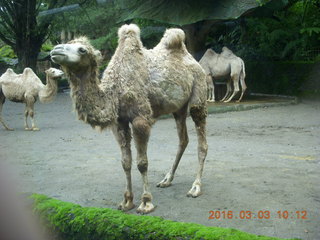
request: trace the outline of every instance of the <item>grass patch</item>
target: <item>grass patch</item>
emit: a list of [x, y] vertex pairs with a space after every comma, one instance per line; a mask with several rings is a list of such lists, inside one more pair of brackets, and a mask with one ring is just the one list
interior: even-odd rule
[[29, 198], [33, 199], [34, 204], [33, 206], [35, 213], [39, 215], [44, 222], [46, 222], [47, 227], [62, 239], [69, 240], [99, 240], [106, 239], [111, 240], [132, 239], [150, 239], [159, 240], [166, 239], [189, 240], [193, 239], [214, 240], [280, 240], [280, 238], [269, 237], [265, 236], [259, 236], [243, 232], [233, 229], [214, 227], [209, 227], [198, 224], [169, 221], [159, 217], [147, 216], [141, 216], [126, 214], [120, 211], [106, 208], [82, 207], [79, 205], [50, 198], [45, 195], [34, 194]]

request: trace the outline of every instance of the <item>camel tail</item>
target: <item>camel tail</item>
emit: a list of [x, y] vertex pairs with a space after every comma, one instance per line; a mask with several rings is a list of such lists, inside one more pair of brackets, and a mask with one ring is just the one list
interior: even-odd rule
[[140, 29], [137, 25], [133, 24], [128, 24], [130, 25], [125, 24], [119, 28], [118, 33], [119, 41], [120, 41], [129, 37], [133, 37], [138, 39], [139, 41], [140, 39]]

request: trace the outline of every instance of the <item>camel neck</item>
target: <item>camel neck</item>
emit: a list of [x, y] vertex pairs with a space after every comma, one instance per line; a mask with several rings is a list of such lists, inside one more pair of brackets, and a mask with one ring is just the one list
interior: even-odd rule
[[98, 127], [103, 129], [109, 126], [115, 122], [117, 118], [117, 102], [113, 98], [113, 93], [110, 94], [110, 91], [101, 89], [102, 88], [98, 85], [99, 81], [94, 74], [92, 75], [83, 75], [80, 77], [73, 75], [70, 76], [71, 96], [73, 100], [75, 109], [77, 110], [79, 120], [81, 120], [89, 124], [93, 127]]
[[39, 92], [39, 100], [44, 103], [52, 101], [55, 96], [56, 96], [58, 88], [57, 83], [54, 79], [50, 78], [47, 74], [46, 79], [46, 85], [42, 85], [42, 89]]

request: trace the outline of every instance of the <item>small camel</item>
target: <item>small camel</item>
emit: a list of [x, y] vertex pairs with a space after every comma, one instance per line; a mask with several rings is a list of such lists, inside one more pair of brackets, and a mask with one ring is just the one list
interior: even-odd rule
[[199, 64], [188, 52], [184, 43], [185, 35], [181, 29], [168, 29], [158, 45], [150, 51], [144, 48], [140, 39], [140, 29], [136, 24], [122, 25], [118, 32], [118, 46], [101, 79], [98, 79], [98, 69], [100, 52], [94, 49], [87, 39], [83, 37], [73, 40], [68, 43], [55, 46], [51, 53], [51, 59], [60, 65], [69, 78], [72, 99], [79, 118], [93, 127], [102, 129], [111, 128], [120, 147], [122, 155], [122, 165], [126, 175], [126, 190], [124, 194], [124, 199], [118, 208], [125, 211], [134, 208], [131, 175], [132, 156], [131, 151], [131, 132], [133, 136], [137, 151], [137, 164], [143, 180], [143, 191], [140, 205], [136, 211], [140, 213], [148, 213], [154, 210], [147, 174], [148, 167], [147, 146], [152, 125], [159, 116], [172, 113], [176, 122], [179, 139], [179, 147], [173, 166], [162, 181], [158, 183], [157, 187], [166, 187], [170, 186], [179, 162], [188, 143], [188, 136], [186, 126], [186, 119], [189, 111], [195, 124], [198, 137], [198, 159], [199, 165], [196, 178], [187, 196], [196, 197], [201, 194], [201, 178], [208, 147], [206, 139], [206, 118], [207, 114], [206, 101], [206, 84], [205, 73]]
[[[241, 93], [240, 97], [236, 102], [240, 102], [242, 98], [247, 87], [245, 83], [245, 66], [243, 60], [235, 55], [233, 52], [226, 47], [223, 47], [220, 55], [211, 49], [207, 50], [199, 62], [205, 71], [207, 75], [207, 82], [208, 86], [207, 99], [210, 103], [215, 101], [214, 90], [214, 83], [218, 78], [228, 77], [227, 84], [227, 90], [225, 96], [220, 101], [226, 102], [230, 102], [235, 95], [240, 91], [239, 86], [239, 80], [241, 87]], [[233, 83], [234, 89], [232, 95], [231, 93], [232, 89], [231, 82]]]
[[[40, 101], [45, 103], [52, 101], [54, 97], [57, 93], [57, 78], [61, 77], [64, 73], [60, 69], [51, 68], [45, 71], [46, 75], [46, 85], [44, 85], [34, 72], [29, 68], [25, 68], [22, 74], [17, 74], [9, 67], [4, 74], [0, 78], [0, 121], [6, 130], [14, 130], [8, 127], [6, 123], [3, 120], [1, 115], [2, 111], [2, 108], [6, 98], [10, 100], [10, 101], [24, 103], [26, 104], [25, 113], [25, 130], [31, 130], [36, 131], [40, 129], [35, 126], [34, 115], [34, 104], [39, 96]], [[27, 119], [29, 115], [32, 123], [32, 128], [29, 128]]]

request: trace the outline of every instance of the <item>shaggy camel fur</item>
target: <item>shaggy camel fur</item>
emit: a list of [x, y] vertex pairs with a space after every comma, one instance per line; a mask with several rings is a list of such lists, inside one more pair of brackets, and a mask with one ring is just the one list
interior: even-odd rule
[[[6, 72], [0, 77], [0, 122], [2, 123], [6, 130], [13, 130], [6, 125], [1, 116], [2, 108], [6, 97], [11, 101], [24, 103], [26, 104], [25, 113], [25, 129], [35, 131], [40, 129], [35, 126], [34, 115], [34, 104], [39, 96], [40, 101], [45, 103], [52, 101], [57, 92], [57, 78], [61, 77], [64, 73], [60, 70], [53, 68], [51, 68], [45, 71], [46, 75], [46, 85], [44, 85], [34, 72], [29, 68], [25, 68], [22, 74], [17, 74], [9, 67]], [[28, 116], [30, 116], [32, 124], [32, 128], [29, 128], [27, 120]]]
[[122, 155], [122, 165], [126, 175], [126, 190], [124, 194], [124, 199], [120, 204], [119, 209], [128, 210], [134, 208], [131, 175], [132, 156], [131, 151], [131, 127], [137, 151], [137, 164], [143, 180], [143, 192], [140, 205], [136, 212], [148, 213], [154, 210], [151, 194], [149, 188], [147, 173], [148, 168], [147, 147], [150, 134], [151, 126], [160, 115], [172, 113], [176, 121], [179, 138], [179, 146], [175, 161], [171, 169], [162, 181], [158, 183], [157, 187], [166, 187], [170, 186], [182, 155], [188, 143], [188, 136], [186, 126], [186, 119], [188, 110], [195, 124], [198, 137], [198, 154], [199, 166], [196, 178], [187, 196], [198, 197], [201, 193], [201, 178], [205, 159], [207, 152], [206, 132], [205, 128], [207, 112], [206, 107], [206, 83], [204, 71], [194, 58], [188, 52], [184, 44], [185, 34], [181, 29], [170, 29], [166, 31], [160, 42], [155, 48], [148, 50], [144, 48], [140, 39], [140, 30], [138, 26], [131, 24], [122, 26], [118, 32], [118, 46], [108, 66], [104, 72], [100, 82], [97, 77], [100, 53], [92, 47], [86, 38], [78, 38], [68, 43], [56, 46], [51, 53], [52, 60], [60, 65], [69, 77], [71, 89], [71, 96], [75, 104], [79, 119], [89, 124], [93, 127], [106, 128], [111, 128], [120, 146]]
[[[228, 77], [227, 84], [227, 90], [225, 95], [221, 101], [230, 102], [235, 95], [239, 92], [239, 80], [241, 85], [241, 96], [237, 102], [240, 102], [246, 89], [245, 78], [245, 66], [243, 60], [235, 55], [233, 52], [226, 47], [223, 47], [221, 54], [217, 54], [216, 52], [211, 49], [207, 50], [204, 55], [199, 62], [205, 71], [207, 75], [208, 93], [207, 92], [208, 101], [213, 102], [215, 101], [214, 90], [214, 83], [218, 78]], [[232, 95], [231, 93], [232, 89], [231, 82], [233, 83], [234, 89]]]

